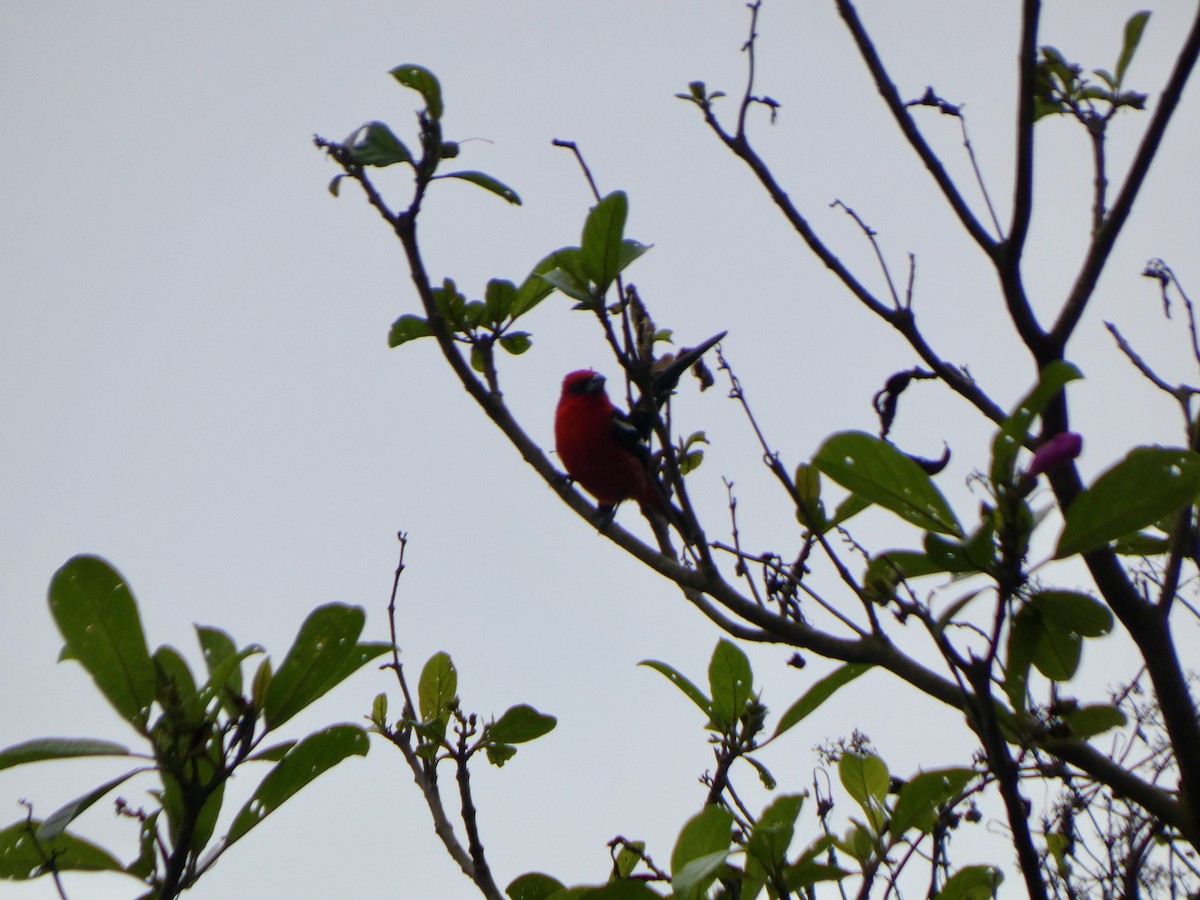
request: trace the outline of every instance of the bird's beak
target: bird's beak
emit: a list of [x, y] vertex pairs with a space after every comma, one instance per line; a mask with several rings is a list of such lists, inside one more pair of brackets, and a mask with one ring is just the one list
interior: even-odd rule
[[605, 389], [606, 378], [600, 374], [595, 374], [586, 382], [586, 392], [591, 393], [602, 393]]

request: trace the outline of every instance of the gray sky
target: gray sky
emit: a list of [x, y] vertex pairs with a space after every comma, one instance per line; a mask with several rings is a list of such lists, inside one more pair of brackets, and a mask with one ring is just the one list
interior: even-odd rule
[[[694, 708], [638, 660], [662, 658], [700, 680], [717, 634], [679, 596], [565, 510], [475, 410], [428, 344], [387, 351], [389, 323], [417, 307], [396, 241], [350, 185], [336, 201], [324, 189], [336, 170], [310, 144], [314, 132], [339, 140], [368, 119], [382, 119], [409, 138], [417, 99], [385, 74], [398, 63], [423, 63], [442, 78], [448, 138], [464, 139], [461, 167], [489, 171], [522, 194], [520, 209], [464, 184], [438, 184], [425, 205], [423, 244], [429, 269], [477, 297], [489, 277], [520, 279], [547, 251], [576, 242], [591, 197], [570, 154], [550, 147], [552, 137], [579, 141], [602, 188], [630, 192], [629, 235], [656, 247], [629, 271], [659, 322], [687, 344], [728, 328], [727, 351], [773, 441], [790, 466], [808, 457], [830, 431], [872, 427], [869, 399], [891, 372], [914, 364], [900, 340], [866, 315], [806, 253], [742, 167], [706, 133], [696, 109], [672, 97], [694, 78], [737, 95], [743, 85], [746, 12], [742, 3], [627, 2], [253, 3], [164, 4], [131, 0], [115, 6], [17, 2], [0, 11], [0, 113], [3, 117], [0, 296], [0, 472], [0, 685], [0, 747], [42, 735], [130, 738], [76, 665], [54, 663], [61, 644], [44, 602], [52, 572], [78, 551], [105, 555], [133, 585], [152, 647], [170, 642], [200, 667], [192, 623], [217, 625], [281, 658], [306, 613], [334, 600], [367, 607], [366, 639], [382, 640], [398, 529], [412, 538], [399, 602], [402, 646], [411, 673], [440, 648], [454, 655], [464, 706], [490, 715], [522, 701], [559, 716], [558, 730], [476, 780], [483, 835], [500, 883], [534, 868], [572, 882], [604, 880], [611, 837], [647, 838], [660, 861], [704, 796], [694, 779], [710, 760]], [[758, 89], [783, 103], [777, 126], [755, 114], [754, 138], [793, 197], [869, 286], [881, 287], [869, 246], [830, 201], [841, 198], [872, 225], [901, 280], [909, 251], [918, 254], [916, 307], [932, 342], [1007, 405], [1031, 384], [1031, 368], [998, 312], [994, 280], [904, 149], [829, 2], [775, 3], [763, 9]], [[382, 743], [323, 777], [229, 852], [194, 892], [198, 897], [475, 897], [441, 849], [399, 754]], [[1162, 255], [1195, 291], [1197, 93], [1193, 86], [1073, 349], [1089, 380], [1073, 388], [1088, 476], [1105, 468], [1133, 442], [1180, 442], [1172, 405], [1133, 377], [1102, 329], [1111, 318], [1175, 380], [1195, 380], [1179, 320], [1165, 324], [1142, 263]], [[862, 2], [860, 11], [907, 98], [929, 86], [966, 108], [977, 155], [1003, 222], [1008, 214], [1015, 14], [994, 4]], [[931, 744], [914, 718], [953, 734], [957, 719], [927, 705], [896, 706], [903, 690], [873, 675], [763, 758], [794, 789], [811, 783], [813, 743], [863, 726], [898, 773], [955, 762], [970, 743]], [[796, 527], [725, 391], [686, 388], [677, 413], [715, 440], [693, 488], [717, 534], [728, 517], [722, 475], [737, 483], [743, 540], [787, 553]], [[1048, 315], [1073, 277], [1087, 227], [1090, 162], [1082, 131], [1053, 121], [1039, 128], [1041, 208], [1026, 269], [1037, 309]], [[559, 296], [528, 317], [535, 347], [501, 369], [507, 397], [533, 436], [548, 446], [561, 374], [586, 365], [616, 373], [590, 323]], [[935, 456], [949, 438], [957, 457], [942, 483], [966, 519], [977, 502], [961, 484], [984, 460], [989, 435], [960, 403], [931, 387], [903, 405], [895, 438], [913, 452]], [[1048, 3], [1042, 39], [1092, 67], [1113, 65], [1128, 4]], [[0, 774], [0, 823], [16, 821], [23, 796], [44, 816], [121, 766], [64, 762]], [[1184, 4], [1161, 4], [1129, 79], [1154, 99], [1185, 26]], [[360, 717], [393, 681], [369, 668], [295, 720], [289, 735]], [[754, 652], [768, 705], [781, 712], [825, 667], [788, 670], [784, 650]], [[919, 120], [982, 216], [955, 122], [929, 113]], [[100, 803], [78, 830], [129, 858], [135, 836]], [[67, 878], [72, 897], [136, 897], [131, 879]], [[1113, 172], [1130, 156], [1146, 117], [1124, 115], [1113, 125]], [[915, 539], [882, 517], [864, 526], [880, 547]], [[0, 891], [22, 899], [55, 896], [46, 880]], [[405, 178], [382, 178], [399, 204]]]

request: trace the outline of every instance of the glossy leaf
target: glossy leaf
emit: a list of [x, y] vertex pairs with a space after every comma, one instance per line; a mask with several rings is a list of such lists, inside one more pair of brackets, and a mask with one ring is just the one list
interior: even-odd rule
[[[1063, 361], [1054, 361], [1042, 369], [1038, 383], [1002, 424], [993, 442], [991, 478], [994, 485], [1007, 485], [1012, 483], [1015, 475], [1015, 458], [1025, 443], [1032, 422], [1052, 399], [1070, 382], [1083, 377], [1076, 367]], [[1044, 52], [1053, 48], [1042, 48]]]
[[426, 721], [443, 718], [445, 713], [457, 702], [457, 672], [449, 655], [444, 652], [438, 652], [429, 659], [423, 668], [418, 683], [418, 704], [421, 717]]
[[1101, 475], [1092, 486], [1077, 497], [1066, 512], [1064, 528], [1057, 547], [1056, 559], [1097, 549], [1111, 541], [1136, 532], [1181, 509], [1195, 499], [1200, 490], [1200, 455], [1190, 450], [1158, 447], [1139, 447], [1131, 451], [1126, 458]]
[[400, 163], [411, 163], [413, 158], [409, 150], [387, 125], [381, 122], [376, 121], [364, 125], [349, 148], [350, 157], [355, 164], [361, 166], [384, 167]]
[[425, 101], [426, 107], [431, 118], [437, 120], [442, 117], [444, 110], [441, 95], [440, 84], [432, 72], [420, 66], [408, 64], [395, 67], [389, 72], [397, 82], [419, 92]]
[[597, 287], [597, 293], [602, 296], [621, 269], [622, 244], [624, 228], [628, 212], [628, 199], [623, 191], [615, 191], [601, 199], [590, 211], [584, 226], [581, 244], [581, 258], [585, 273], [590, 281]]
[[500, 197], [513, 205], [521, 205], [521, 200], [516, 192], [498, 180], [482, 172], [476, 171], [456, 171], [435, 176], [435, 178], [451, 178], [466, 181], [476, 185]]
[[433, 335], [433, 330], [425, 318], [412, 314], [405, 314], [396, 320], [389, 331], [388, 344], [389, 348], [394, 348], [413, 340]]
[[146, 730], [150, 706], [155, 697], [156, 673], [148, 651], [135, 600], [122, 576], [105, 561], [95, 556], [77, 556], [68, 561], [53, 577], [49, 591], [50, 609], [71, 657], [79, 661], [92, 677], [97, 687], [115, 709], [141, 732]]
[[741, 649], [726, 639], [720, 639], [709, 664], [709, 684], [712, 695], [712, 709], [715, 722], [723, 728], [731, 727], [740, 717], [753, 695], [751, 666], [747, 656]]
[[369, 746], [368, 736], [361, 728], [349, 725], [337, 725], [310, 735], [298, 743], [264, 778], [250, 799], [239, 812], [230, 827], [226, 840], [226, 846], [233, 844], [291, 797], [329, 769], [351, 756], [366, 756]]
[[1085, 637], [1098, 637], [1110, 633], [1114, 624], [1114, 617], [1108, 607], [1093, 597], [1082, 593], [1057, 590], [1044, 590], [1032, 595], [1029, 602], [1043, 617], [1063, 630], [1070, 631]]
[[964, 768], [945, 769], [921, 772], [908, 781], [899, 792], [889, 826], [889, 833], [893, 839], [899, 839], [909, 828], [915, 828], [925, 834], [930, 833], [936, 823], [938, 812], [943, 805], [957, 797], [971, 780], [977, 777], [976, 771]]
[[36, 830], [43, 824], [37, 820], [28, 821], [23, 820], [0, 831], [0, 880], [25, 881], [47, 874], [51, 871], [45, 867], [43, 854], [52, 855], [57, 871], [103, 871], [124, 872], [124, 866], [105, 850], [94, 844], [66, 832], [51, 841], [41, 842], [40, 848], [31, 835], [31, 829]]
[[131, 756], [129, 749], [117, 743], [93, 739], [43, 738], [23, 742], [0, 750], [0, 770], [23, 764], [48, 760], [101, 756]]
[[276, 728], [323, 695], [367, 662], [390, 649], [386, 644], [360, 645], [356, 642], [365, 621], [363, 608], [329, 603], [313, 611], [303, 624], [290, 650], [273, 675], [266, 693], [263, 708], [268, 729]]
[[523, 704], [509, 708], [490, 728], [488, 734], [491, 739], [499, 743], [518, 744], [534, 740], [548, 733], [555, 727], [557, 720], [554, 716], [542, 714], [532, 707]]
[[527, 873], [513, 880], [504, 891], [510, 900], [547, 900], [556, 893], [565, 889], [563, 884], [550, 876], [540, 873]]
[[638, 664], [656, 670], [665, 677], [688, 697], [710, 720], [713, 714], [711, 701], [705, 694], [688, 679], [672, 667], [659, 661], [643, 660]]
[[871, 668], [871, 664], [853, 663], [843, 665], [827, 676], [818, 681], [785, 711], [775, 729], [773, 736], [777, 737], [796, 725], [819, 707], [842, 687], [852, 681]]
[[863, 432], [842, 432], [827, 439], [812, 461], [822, 472], [847, 489], [864, 497], [923, 529], [961, 537], [962, 529], [947, 503], [930, 478], [918, 464], [888, 443]]

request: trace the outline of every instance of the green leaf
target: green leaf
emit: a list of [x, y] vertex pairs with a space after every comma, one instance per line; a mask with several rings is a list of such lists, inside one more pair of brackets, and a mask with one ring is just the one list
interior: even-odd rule
[[640, 880], [613, 880], [604, 885], [596, 887], [582, 887], [566, 890], [560, 895], [556, 895], [552, 900], [662, 900], [661, 896]]
[[363, 608], [329, 603], [313, 611], [303, 624], [289, 652], [272, 676], [264, 701], [263, 708], [268, 729], [276, 728], [323, 695], [368, 661], [391, 649], [387, 644], [361, 645], [356, 643], [366, 618]]
[[[1070, 382], [1082, 378], [1082, 374], [1071, 364], [1061, 360], [1051, 362], [1041, 370], [1039, 382], [1002, 424], [993, 441], [992, 460], [990, 475], [993, 485], [1009, 485], [1014, 481], [1016, 456], [1028, 438], [1029, 429], [1035, 417], [1041, 414], [1046, 405]], [[1044, 52], [1054, 48], [1042, 48]]]
[[449, 655], [444, 652], [438, 652], [431, 657], [424, 666], [418, 682], [418, 704], [421, 717], [426, 721], [443, 718], [444, 714], [457, 704], [457, 672]]
[[915, 828], [925, 834], [930, 833], [935, 825], [940, 808], [958, 796], [977, 773], [968, 768], [952, 768], [921, 772], [908, 781], [900, 790], [889, 825], [889, 833], [893, 839], [899, 840], [909, 828]]
[[777, 737], [797, 724], [818, 708], [838, 690], [871, 668], [870, 664], [855, 663], [843, 665], [827, 676], [818, 681], [785, 711], [776, 727], [773, 737]]
[[326, 771], [352, 755], [365, 756], [369, 748], [369, 736], [360, 728], [349, 725], [336, 725], [310, 735], [298, 743], [265, 777], [249, 800], [237, 814], [226, 837], [226, 846], [233, 844], [291, 797]]
[[1120, 710], [1108, 705], [1097, 704], [1080, 707], [1067, 714], [1064, 719], [1071, 732], [1071, 737], [1080, 740], [1086, 740], [1115, 728], [1123, 727], [1127, 719]]
[[487, 317], [491, 323], [497, 325], [509, 317], [518, 298], [518, 292], [516, 286], [510, 281], [502, 279], [490, 279], [486, 285], [484, 297], [487, 310]]
[[36, 832], [37, 839], [42, 842], [52, 841], [65, 831], [70, 823], [99, 800], [132, 777], [147, 770], [143, 767], [126, 773], [101, 785], [84, 795], [63, 806], [41, 823]]
[[392, 77], [400, 84], [415, 90], [421, 94], [424, 100], [430, 117], [434, 120], [438, 120], [442, 117], [444, 110], [441, 95], [440, 85], [437, 79], [429, 70], [420, 66], [408, 64], [399, 66], [389, 71]]
[[712, 709], [714, 721], [723, 729], [731, 728], [741, 716], [753, 694], [751, 666], [745, 652], [726, 639], [721, 639], [713, 653], [708, 672], [710, 689], [712, 693]]
[[700, 897], [715, 873], [728, 854], [732, 838], [733, 817], [727, 810], [715, 805], [709, 805], [686, 823], [679, 835], [671, 857], [672, 886], [680, 900]]
[[97, 687], [115, 709], [140, 732], [146, 732], [150, 706], [155, 697], [156, 673], [148, 651], [135, 600], [122, 576], [105, 561], [95, 556], [75, 556], [54, 574], [49, 590], [50, 609], [71, 657], [79, 661], [92, 677]]
[[0, 750], [0, 770], [29, 763], [47, 760], [100, 756], [131, 756], [130, 750], [122, 745], [97, 739], [44, 738], [26, 741]]
[[556, 717], [542, 714], [531, 706], [522, 704], [510, 708], [489, 728], [488, 735], [493, 741], [510, 744], [519, 744], [534, 740], [546, 734], [556, 726], [557, 721]]
[[1035, 613], [1022, 615], [1023, 610], [1012, 619], [1006, 644], [1005, 674], [1004, 689], [1014, 711], [1021, 713], [1026, 707], [1028, 676], [1033, 661], [1034, 649], [1039, 639], [1040, 617]]
[[156, 649], [153, 658], [159, 673], [159, 685], [156, 698], [166, 713], [176, 718], [182, 727], [196, 728], [203, 721], [205, 714], [204, 704], [200, 700], [194, 678], [185, 660], [174, 648], [164, 645]]
[[1003, 874], [1000, 870], [987, 866], [969, 866], [961, 869], [949, 879], [937, 895], [937, 900], [991, 900], [1003, 879]]
[[821, 484], [819, 470], [811, 464], [801, 463], [796, 470], [794, 480], [797, 504], [796, 516], [801, 525], [817, 533], [823, 533], [827, 528], [821, 496]]
[[875, 755], [866, 755], [854, 753], [843, 753], [838, 765], [840, 781], [852, 798], [865, 808], [869, 808], [872, 800], [877, 806], [883, 804], [889, 782], [889, 775], [887, 767], [883, 760]]
[[643, 660], [638, 664], [659, 672], [681, 691], [711, 720], [713, 714], [712, 703], [708, 697], [688, 679], [672, 667], [659, 661]]
[[[557, 269], [577, 274], [577, 281], [581, 279], [586, 282], [586, 276], [582, 276], [582, 266], [579, 260], [579, 248], [565, 247], [551, 253], [536, 264], [517, 291], [517, 296], [512, 306], [511, 314], [514, 319], [532, 309], [553, 292], [555, 286], [542, 276]], [[586, 284], [583, 284], [584, 290], [586, 295]]]
[[1116, 67], [1115, 81], [1119, 84], [1123, 81], [1126, 71], [1134, 56], [1140, 42], [1151, 13], [1147, 11], [1141, 11], [1130, 17], [1125, 26], [1123, 46]]
[[493, 177], [478, 171], [457, 171], [433, 176], [437, 179], [452, 178], [467, 181], [499, 196], [514, 205], [521, 205], [521, 200], [516, 192]]
[[388, 348], [394, 348], [413, 340], [433, 335], [433, 330], [425, 318], [412, 314], [405, 314], [395, 321], [391, 327], [388, 338]]
[[1044, 618], [1064, 630], [1070, 631], [1085, 637], [1098, 637], [1110, 633], [1114, 624], [1113, 615], [1107, 606], [1091, 596], [1081, 593], [1058, 590], [1038, 591], [1030, 597], [1029, 603], [1039, 611]]
[[250, 761], [256, 761], [279, 762], [298, 742], [294, 740], [287, 740], [271, 746], [255, 753], [247, 758]]
[[1200, 455], [1190, 450], [1159, 447], [1140, 447], [1134, 449], [1121, 461], [1100, 476], [1093, 485], [1076, 498], [1066, 512], [1064, 529], [1058, 543], [1056, 559], [1097, 549], [1111, 541], [1136, 532], [1182, 509], [1194, 500], [1200, 491]]
[[827, 439], [812, 461], [822, 472], [847, 489], [888, 509], [907, 521], [923, 529], [961, 537], [962, 529], [950, 508], [930, 478], [918, 464], [886, 442], [863, 432], [842, 432]]
[[794, 836], [795, 824], [805, 798], [803, 793], [779, 796], [763, 813], [755, 824], [748, 838], [746, 848], [748, 854], [758, 860], [768, 871], [784, 867], [786, 855]]
[[218, 628], [202, 626], [196, 626], [196, 631], [209, 675], [209, 689], [221, 697], [222, 706], [231, 715], [239, 712], [230, 695], [241, 696], [243, 689], [243, 679], [240, 665], [241, 659], [234, 641], [229, 634]]
[[413, 163], [413, 157], [407, 148], [384, 123], [376, 121], [368, 124], [358, 131], [361, 136], [356, 138], [349, 148], [351, 160], [356, 164], [362, 166], [384, 167], [400, 163]]
[[628, 212], [628, 199], [623, 191], [615, 191], [600, 200], [590, 211], [584, 226], [581, 244], [581, 256], [585, 274], [596, 287], [598, 295], [603, 295], [621, 269], [622, 246], [624, 227]]
[[61, 834], [52, 841], [35, 841], [33, 834], [42, 824], [39, 820], [22, 821], [0, 831], [0, 880], [25, 881], [47, 874], [52, 871], [44, 865], [44, 858], [53, 857], [56, 871], [103, 871], [124, 872], [124, 866], [105, 850], [94, 844], [68, 833]]
[[[1065, 681], [1073, 677], [1081, 658], [1082, 638], [1078, 633], [1063, 627], [1054, 619], [1045, 616], [1039, 606], [1031, 603], [1021, 608], [1014, 617], [1009, 644], [1010, 667], [1015, 653], [1017, 661], [1023, 665], [1024, 655], [1028, 655], [1035, 667], [1046, 677], [1054, 681]], [[1010, 688], [1006, 682], [1006, 692]], [[1018, 685], [1011, 687], [1015, 691]]]
[[517, 748], [509, 744], [497, 743], [490, 743], [485, 748], [486, 755], [490, 764], [501, 767], [516, 754]]
[[511, 900], [547, 900], [555, 893], [566, 889], [563, 884], [550, 876], [540, 873], [527, 873], [513, 880], [504, 891]]
[[622, 879], [630, 877], [644, 856], [645, 848], [645, 841], [635, 841], [622, 845], [614, 864], [615, 876]]
[[559, 290], [568, 296], [579, 301], [580, 303], [590, 305], [593, 300], [585, 282], [579, 281], [574, 274], [560, 268], [556, 268], [539, 276], [554, 288]]
[[532, 343], [529, 333], [525, 332], [511, 332], [500, 337], [499, 342], [505, 351], [512, 355], [519, 355], [524, 353], [531, 347]]

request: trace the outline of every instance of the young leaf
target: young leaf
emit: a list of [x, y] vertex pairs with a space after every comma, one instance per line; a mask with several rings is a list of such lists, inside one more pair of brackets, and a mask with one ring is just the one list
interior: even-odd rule
[[584, 226], [581, 244], [581, 255], [585, 274], [596, 287], [598, 295], [603, 295], [621, 269], [622, 244], [624, 227], [628, 212], [628, 201], [624, 192], [616, 191], [601, 199], [590, 212]]
[[753, 695], [751, 666], [745, 652], [726, 639], [721, 639], [713, 653], [708, 672], [710, 689], [712, 693], [712, 709], [715, 722], [723, 729], [731, 727], [739, 718]]
[[356, 164], [362, 166], [384, 167], [399, 163], [411, 163], [413, 158], [409, 150], [395, 135], [386, 124], [377, 121], [369, 123], [358, 131], [362, 134], [349, 147], [350, 159]]
[[92, 677], [97, 687], [115, 709], [141, 732], [146, 731], [150, 706], [155, 697], [156, 673], [148, 651], [136, 603], [125, 580], [105, 561], [95, 556], [75, 556], [56, 572], [51, 581], [49, 592], [50, 609], [71, 657], [79, 661]]
[[1064, 528], [1058, 543], [1056, 559], [1097, 549], [1111, 541], [1136, 532], [1176, 512], [1195, 500], [1200, 490], [1200, 455], [1190, 450], [1159, 447], [1140, 447], [1134, 449], [1121, 461], [1101, 475], [1092, 486], [1077, 497], [1066, 512]]
[[678, 688], [711, 720], [713, 714], [712, 703], [708, 697], [688, 679], [672, 667], [659, 661], [643, 660], [638, 664], [659, 672]]
[[210, 678], [209, 683], [210, 689], [221, 695], [223, 707], [232, 714], [237, 712], [228, 695], [241, 696], [243, 689], [243, 681], [239, 655], [234, 641], [230, 635], [221, 629], [196, 625], [196, 631]]
[[842, 432], [827, 439], [814, 458], [813, 463], [825, 474], [846, 488], [892, 511], [902, 518], [923, 529], [961, 537], [962, 529], [947, 503], [930, 478], [918, 464], [886, 442], [862, 432]]
[[[1072, 381], [1083, 378], [1077, 367], [1063, 361], [1054, 361], [1042, 369], [1038, 383], [1002, 424], [993, 442], [992, 461], [990, 474], [993, 485], [1007, 485], [1012, 483], [1015, 474], [1014, 465], [1017, 454], [1025, 442], [1032, 421], [1061, 390]], [[1044, 52], [1053, 48], [1042, 48]]]
[[418, 700], [419, 712], [423, 720], [438, 719], [457, 702], [457, 672], [449, 655], [444, 652], [438, 652], [428, 660], [423, 669], [418, 682]]
[[532, 707], [524, 704], [509, 708], [490, 728], [488, 734], [491, 739], [499, 743], [518, 744], [534, 740], [546, 734], [555, 727], [557, 720], [554, 716], [542, 714]]
[[1133, 15], [1125, 24], [1123, 46], [1116, 67], [1115, 81], [1118, 85], [1123, 82], [1126, 71], [1136, 51], [1151, 13], [1147, 11], [1142, 11]]
[[843, 665], [827, 676], [818, 681], [785, 711], [776, 727], [773, 737], [777, 737], [785, 732], [801, 721], [818, 708], [838, 690], [871, 668], [871, 664], [854, 663]]
[[417, 91], [421, 94], [425, 102], [430, 118], [437, 120], [442, 117], [444, 110], [441, 97], [440, 85], [436, 77], [429, 70], [417, 65], [402, 65], [390, 70], [390, 74], [399, 83]]
[[405, 314], [394, 322], [389, 332], [388, 343], [389, 348], [394, 348], [410, 341], [424, 337], [432, 336], [433, 332], [428, 322], [425, 318], [412, 314]]
[[28, 741], [0, 750], [0, 770], [19, 765], [46, 760], [74, 758], [94, 756], [130, 756], [130, 751], [122, 745], [106, 741], [91, 739], [43, 738]]
[[312, 734], [300, 741], [264, 778], [250, 799], [236, 816], [226, 837], [226, 846], [231, 845], [242, 837], [288, 799], [326, 771], [352, 755], [366, 756], [369, 746], [368, 736], [361, 728], [349, 725], [337, 725]]
[[60, 834], [55, 840], [36, 844], [30, 830], [35, 830], [43, 824], [36, 820], [28, 822], [23, 820], [0, 831], [0, 880], [25, 881], [47, 874], [51, 871], [44, 863], [47, 856], [53, 858], [56, 871], [103, 871], [124, 872], [124, 866], [105, 850], [87, 841], [68, 833]]
[[532, 343], [530, 336], [527, 332], [510, 332], [500, 337], [499, 342], [502, 348], [511, 355], [519, 355], [524, 353], [531, 347]]
[[317, 699], [370, 659], [391, 648], [387, 645], [360, 646], [356, 643], [366, 618], [362, 608], [336, 604], [329, 604], [315, 609], [304, 622], [290, 650], [273, 675], [266, 693], [263, 708], [268, 729], [276, 728]]
[[[485, 752], [489, 763], [497, 767], [501, 767], [516, 754], [517, 748], [510, 744], [496, 743], [490, 743], [485, 747]], [[428, 745], [433, 747], [436, 751], [436, 745]]]
[[502, 198], [513, 205], [521, 205], [521, 200], [516, 192], [496, 179], [482, 172], [476, 171], [457, 171], [433, 176], [437, 178], [454, 178], [472, 183]]

